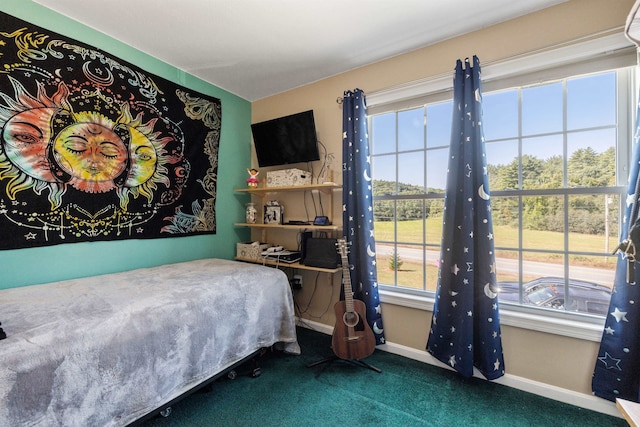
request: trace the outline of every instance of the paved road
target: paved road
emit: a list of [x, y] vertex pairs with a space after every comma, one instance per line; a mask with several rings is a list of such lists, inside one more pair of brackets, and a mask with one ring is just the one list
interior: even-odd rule
[[[571, 266], [571, 277], [576, 280], [582, 280], [609, 286], [613, 286], [614, 276], [614, 270], [608, 270], [579, 266]], [[560, 277], [564, 277], [564, 272], [563, 265], [532, 261], [523, 261], [523, 270], [528, 275], [533, 275], [539, 277], [551, 276]], [[406, 261], [410, 260], [415, 261], [422, 262], [424, 256], [427, 263], [437, 265], [439, 256], [439, 251], [423, 250], [416, 248], [398, 247], [398, 253], [401, 259]], [[507, 273], [518, 274], [518, 260], [505, 258], [496, 258], [496, 267], [498, 274], [503, 273]], [[379, 256], [391, 255], [394, 247], [390, 245], [376, 244], [376, 250]]]

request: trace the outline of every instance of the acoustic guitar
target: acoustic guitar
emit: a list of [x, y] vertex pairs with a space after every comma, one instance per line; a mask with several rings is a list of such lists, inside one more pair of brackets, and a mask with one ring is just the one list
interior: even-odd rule
[[339, 239], [336, 245], [342, 261], [344, 292], [345, 299], [336, 303], [334, 307], [336, 318], [336, 322], [332, 337], [332, 347], [335, 354], [338, 358], [346, 360], [358, 360], [366, 357], [372, 354], [375, 349], [375, 337], [366, 319], [366, 306], [362, 301], [354, 299], [352, 290], [347, 252], [347, 247], [345, 239]]

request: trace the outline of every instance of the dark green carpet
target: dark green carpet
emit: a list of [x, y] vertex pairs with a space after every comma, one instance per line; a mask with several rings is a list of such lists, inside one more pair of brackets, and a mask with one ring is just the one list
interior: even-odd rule
[[582, 427], [627, 426], [626, 422], [622, 419], [572, 406], [490, 382], [477, 379], [466, 379], [453, 372], [378, 350], [365, 361], [383, 370], [381, 374], [341, 361], [308, 369], [305, 365], [331, 355], [330, 336], [305, 329], [298, 329], [302, 355], [294, 356], [271, 353], [261, 359], [262, 375], [257, 378], [240, 376], [234, 380], [221, 380], [213, 384], [212, 391], [192, 395], [174, 406], [172, 414], [167, 418], [156, 418], [144, 423], [144, 427], [157, 426], [346, 426], [510, 426], [578, 426]]

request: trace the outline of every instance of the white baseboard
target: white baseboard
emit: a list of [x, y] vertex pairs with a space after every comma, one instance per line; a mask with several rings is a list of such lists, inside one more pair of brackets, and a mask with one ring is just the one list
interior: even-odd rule
[[[577, 392], [510, 374], [506, 374], [493, 382], [558, 401], [620, 418], [622, 416], [614, 403], [595, 396]], [[436, 359], [424, 350], [419, 350], [399, 344], [388, 342], [375, 348], [394, 354], [442, 368], [451, 370], [451, 368]], [[297, 319], [297, 325], [303, 327], [329, 335], [333, 334], [333, 327], [328, 325], [306, 319]], [[474, 374], [477, 378], [485, 379], [481, 374]]]

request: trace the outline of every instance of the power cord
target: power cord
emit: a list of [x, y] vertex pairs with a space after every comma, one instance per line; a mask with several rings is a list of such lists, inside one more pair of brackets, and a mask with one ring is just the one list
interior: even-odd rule
[[318, 286], [318, 280], [321, 272], [317, 272], [314, 282], [314, 288], [308, 301], [307, 302], [306, 307], [302, 310], [301, 306], [294, 296], [294, 303], [298, 311], [298, 315], [306, 314], [310, 317], [314, 319], [320, 319], [328, 312], [331, 307], [332, 303], [335, 293], [335, 286], [333, 286], [333, 281], [331, 284], [332, 291], [326, 308], [320, 315], [315, 315], [309, 312], [310, 305], [313, 300], [317, 290]]

